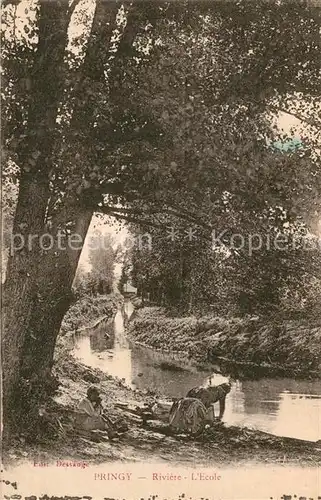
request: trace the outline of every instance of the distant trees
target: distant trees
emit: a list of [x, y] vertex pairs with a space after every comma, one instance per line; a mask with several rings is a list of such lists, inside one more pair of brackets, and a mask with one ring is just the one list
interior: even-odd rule
[[[285, 232], [276, 233], [276, 227], [267, 227], [262, 235], [271, 237], [271, 241], [278, 235], [279, 246], [267, 248], [265, 240], [260, 248], [248, 253], [248, 248], [239, 246], [241, 237], [234, 239], [237, 250], [212, 248], [210, 236], [198, 231], [198, 236], [193, 241], [189, 241], [187, 236], [190, 226], [183, 227], [173, 220], [168, 221], [177, 232], [176, 240], [172, 241], [161, 230], [153, 228], [149, 230], [153, 240], [152, 250], [146, 247], [135, 247], [127, 251], [131, 256], [132, 269], [130, 277], [143, 299], [149, 298], [150, 302], [174, 308], [178, 313], [213, 313], [221, 315], [269, 314], [274, 313], [283, 314], [288, 317], [313, 314], [319, 316], [321, 309], [321, 274], [320, 269], [321, 249], [317, 237], [307, 233], [290, 235]], [[247, 237], [248, 225], [238, 226], [237, 234]]]
[[85, 270], [84, 266], [80, 266], [77, 271], [73, 285], [75, 292], [80, 295], [87, 294], [94, 295], [105, 295], [112, 292], [114, 279], [114, 271], [118, 250], [111, 234], [106, 234], [96, 231], [91, 238], [89, 244], [89, 257], [88, 261], [89, 269]]
[[114, 279], [114, 271], [116, 255], [116, 250], [114, 250], [115, 244], [111, 235], [108, 234], [103, 236], [101, 234], [97, 234], [92, 237], [91, 245], [90, 246], [89, 261], [91, 265], [91, 269], [90, 276], [94, 283], [94, 293], [103, 294], [111, 293]]

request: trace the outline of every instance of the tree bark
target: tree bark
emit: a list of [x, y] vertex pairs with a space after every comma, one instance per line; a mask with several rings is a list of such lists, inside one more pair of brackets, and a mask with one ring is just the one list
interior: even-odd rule
[[[3, 326], [2, 349], [3, 383], [3, 395], [4, 435], [9, 434], [10, 423], [12, 423], [15, 412], [13, 405], [13, 392], [20, 376], [19, 364], [25, 333], [28, 328], [34, 302], [34, 285], [38, 262], [38, 244], [34, 240], [27, 242], [29, 235], [38, 235], [42, 233], [44, 216], [47, 197], [47, 187], [44, 182], [39, 185], [33, 180], [26, 182], [24, 178], [21, 183], [13, 230], [13, 234], [19, 234], [18, 243], [22, 243], [22, 238], [24, 239], [23, 246], [20, 250], [11, 249], [7, 267], [6, 282], [4, 286], [3, 303]], [[34, 204], [30, 205], [30, 199], [34, 199]]]
[[[63, 90], [63, 60], [67, 39], [67, 30], [69, 22], [68, 1], [58, 2], [49, 2], [40, 0], [38, 43], [32, 70], [28, 78], [30, 90], [29, 106], [25, 137], [20, 141], [17, 153], [22, 173], [19, 184], [19, 193], [12, 234], [17, 235], [22, 247], [16, 251], [11, 251], [7, 264], [6, 281], [4, 288], [2, 353], [3, 369], [3, 417], [4, 425], [3, 434], [4, 440], [8, 439], [15, 422], [15, 414], [14, 393], [20, 377], [20, 363], [25, 334], [28, 329], [35, 299], [34, 288], [37, 277], [39, 258], [39, 246], [37, 238], [44, 232], [44, 225], [49, 196], [48, 172], [51, 166], [57, 112]], [[56, 77], [52, 78], [53, 73]]]
[[[66, 249], [53, 249], [45, 253], [39, 271], [37, 287], [37, 299], [34, 304], [23, 348], [23, 357], [21, 365], [21, 373], [23, 377], [28, 379], [33, 378], [39, 380], [44, 378], [50, 373], [53, 363], [54, 350], [57, 336], [59, 332], [62, 320], [70, 305], [73, 297], [71, 291], [82, 248], [82, 244], [77, 248], [71, 248], [66, 240]], [[81, 237], [81, 241], [84, 242], [92, 216], [92, 210], [79, 210], [75, 221], [73, 233]]]
[[[71, 303], [72, 297], [71, 289], [82, 248], [82, 244], [76, 249], [71, 248], [66, 240], [61, 250], [55, 246], [50, 250], [37, 249], [33, 254], [33, 258], [26, 252], [22, 252], [28, 258], [15, 258], [13, 268], [6, 293], [7, 308], [6, 329], [3, 341], [4, 379], [4, 424], [6, 439], [10, 436], [10, 432], [23, 427], [27, 433], [32, 426], [33, 412], [39, 399], [43, 396], [47, 396], [48, 383], [53, 362], [55, 344], [62, 320]], [[73, 234], [79, 235], [83, 243], [92, 217], [92, 210], [79, 209], [74, 216], [74, 225]], [[13, 280], [13, 273], [18, 273], [17, 279]], [[22, 268], [26, 274], [21, 277]], [[11, 331], [15, 331], [15, 335], [10, 335]], [[21, 308], [18, 315], [17, 307]]]

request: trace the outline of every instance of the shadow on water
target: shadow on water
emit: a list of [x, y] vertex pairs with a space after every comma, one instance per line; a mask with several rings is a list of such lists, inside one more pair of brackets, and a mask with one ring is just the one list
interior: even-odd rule
[[91, 367], [98, 368], [113, 376], [121, 378], [132, 388], [151, 390], [170, 398], [183, 396], [193, 387], [219, 384], [227, 380], [227, 376], [231, 377], [232, 387], [227, 399], [224, 422], [229, 425], [247, 426], [281, 436], [294, 437], [314, 441], [321, 439], [321, 380], [296, 380], [292, 378], [250, 377], [242, 369], [229, 371], [229, 366], [225, 363], [218, 363], [210, 369], [197, 369], [190, 361], [182, 356], [165, 353], [130, 343], [126, 336], [125, 325], [133, 311], [131, 303], [127, 302], [122, 310], [118, 310], [113, 323], [103, 323], [91, 331], [74, 335], [74, 356]]

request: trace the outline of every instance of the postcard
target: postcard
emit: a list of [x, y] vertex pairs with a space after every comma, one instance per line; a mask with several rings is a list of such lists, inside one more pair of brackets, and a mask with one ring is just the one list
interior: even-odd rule
[[311, 0], [2, 0], [2, 30], [2, 167], [1, 208], [2, 218], [1, 425], [2, 433], [1, 498], [20, 500], [310, 500], [321, 499], [321, 117], [321, 1]]

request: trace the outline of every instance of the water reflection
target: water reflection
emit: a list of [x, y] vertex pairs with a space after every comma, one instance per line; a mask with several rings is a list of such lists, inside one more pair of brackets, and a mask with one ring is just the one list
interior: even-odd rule
[[204, 380], [209, 374], [204, 372], [188, 369], [189, 365], [189, 361], [180, 359], [179, 369], [174, 370], [175, 365], [178, 361], [177, 357], [166, 354], [141, 347], [133, 346], [132, 350], [133, 362], [133, 381], [137, 388], [142, 389], [148, 388], [155, 391], [170, 397], [180, 397], [186, 394], [191, 387], [203, 384]]
[[[131, 345], [125, 334], [124, 321], [128, 321], [133, 309], [129, 303], [123, 310], [117, 312], [113, 325], [109, 323], [100, 326], [88, 334], [77, 334], [74, 339], [74, 354], [86, 364], [101, 369], [114, 376], [124, 379], [131, 388], [149, 389], [169, 397], [182, 397], [194, 386], [219, 384], [228, 379], [219, 373], [213, 373], [195, 370], [187, 359], [135, 345]], [[281, 379], [265, 378], [258, 380], [243, 380], [233, 379], [231, 391], [227, 398], [224, 419], [225, 424], [251, 427], [275, 434], [314, 441], [321, 439], [321, 381], [297, 381], [293, 379]], [[221, 371], [218, 365], [216, 371]]]
[[95, 368], [98, 368], [114, 376], [125, 379], [127, 383], [130, 383], [132, 370], [132, 356], [124, 331], [122, 315], [118, 310], [113, 324], [107, 323], [92, 331], [90, 335], [86, 334], [79, 334], [75, 339], [74, 353], [77, 358], [81, 360], [86, 364]]
[[115, 335], [114, 324], [110, 321], [103, 324], [98, 327], [93, 331], [89, 337], [90, 341], [90, 346], [93, 351], [100, 352], [104, 352], [105, 350], [112, 349], [114, 345], [115, 339]]
[[229, 424], [251, 427], [282, 436], [294, 437], [314, 441], [321, 439], [321, 381], [296, 381], [292, 379], [263, 379], [256, 381], [244, 381], [233, 384], [231, 392], [227, 401], [224, 421]]

